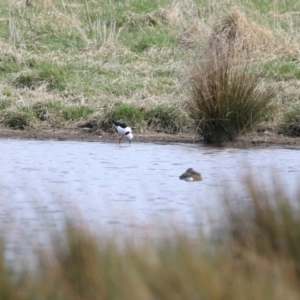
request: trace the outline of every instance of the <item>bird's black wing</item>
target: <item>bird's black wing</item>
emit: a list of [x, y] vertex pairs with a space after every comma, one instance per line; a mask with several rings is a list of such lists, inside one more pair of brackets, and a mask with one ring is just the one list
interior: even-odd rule
[[112, 121], [115, 126], [119, 126], [123, 128], [126, 128], [127, 126], [127, 124], [118, 122], [113, 120]]

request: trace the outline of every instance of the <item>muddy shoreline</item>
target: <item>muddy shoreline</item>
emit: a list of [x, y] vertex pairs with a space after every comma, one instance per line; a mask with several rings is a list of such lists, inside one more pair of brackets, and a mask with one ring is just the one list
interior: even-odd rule
[[[118, 135], [105, 132], [91, 132], [87, 129], [75, 128], [51, 128], [35, 129], [31, 128], [19, 129], [18, 130], [5, 127], [0, 127], [0, 138], [24, 139], [47, 140], [54, 140], [63, 141], [67, 140], [74, 141], [101, 142], [116, 142]], [[231, 147], [250, 147], [287, 146], [300, 146], [300, 137], [296, 137], [294, 138], [285, 136], [272, 132], [264, 131], [266, 132], [255, 132], [240, 136], [233, 142], [226, 143], [222, 146]], [[135, 133], [133, 142], [135, 141], [139, 142], [172, 143], [197, 143], [202, 144], [202, 140], [194, 134], [190, 133], [171, 134], [152, 132], [145, 132], [143, 133]]]

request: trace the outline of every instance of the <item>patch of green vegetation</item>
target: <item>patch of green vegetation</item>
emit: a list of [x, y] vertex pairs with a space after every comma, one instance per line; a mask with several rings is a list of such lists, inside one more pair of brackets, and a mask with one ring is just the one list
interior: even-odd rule
[[11, 100], [0, 100], [0, 110], [3, 110], [7, 108], [11, 105]]
[[168, 133], [179, 133], [182, 128], [187, 125], [188, 122], [187, 117], [184, 112], [177, 108], [172, 106], [163, 105], [159, 105], [145, 112], [145, 119], [149, 127], [154, 130], [159, 131], [164, 131]]
[[33, 89], [37, 87], [42, 84], [47, 84], [47, 89], [50, 91], [55, 89], [61, 91], [65, 90], [67, 83], [68, 78], [70, 75], [70, 71], [68, 66], [52, 64], [50, 63], [45, 63], [38, 65], [35, 69], [31, 70], [26, 70], [20, 73], [13, 81], [13, 83], [16, 87], [21, 88], [27, 87]]
[[300, 5], [298, 1], [293, 0], [279, 1], [275, 3], [274, 2], [273, 0], [260, 1], [258, 0], [250, 0], [252, 1], [248, 1], [251, 7], [255, 8], [258, 11], [262, 14], [269, 12], [273, 9], [275, 9], [278, 13], [282, 13], [294, 11], [299, 11], [300, 7]]
[[2, 95], [8, 98], [13, 96], [13, 90], [9, 87], [4, 87], [2, 91]]
[[38, 61], [37, 63], [36, 59], [32, 58], [28, 58], [28, 60], [27, 58], [24, 64], [28, 69], [32, 69], [38, 66]]
[[140, 75], [142, 74], [135, 74], [132, 70], [130, 65], [130, 69], [124, 68], [124, 70], [112, 69], [110, 69], [108, 64], [107, 66], [101, 67], [94, 66], [91, 68], [88, 67], [80, 73], [85, 75], [75, 75], [78, 77], [71, 77], [68, 83], [70, 89], [74, 91], [83, 91], [85, 95], [92, 95], [96, 93], [96, 92], [110, 95], [110, 97], [116, 97], [123, 96], [130, 97], [137, 91], [147, 88], [147, 85], [145, 88], [145, 78]]
[[75, 121], [88, 118], [90, 115], [94, 113], [94, 109], [88, 106], [84, 105], [68, 105], [64, 104], [60, 101], [49, 101], [45, 102], [36, 102], [31, 108], [34, 114], [39, 120], [44, 121], [49, 121], [49, 120], [58, 122], [69, 121]]
[[72, 121], [86, 118], [91, 115], [94, 111], [94, 109], [85, 105], [82, 105], [78, 106], [66, 106], [63, 111], [63, 115], [66, 120], [68, 120]]
[[136, 127], [140, 129], [144, 127], [144, 115], [142, 111], [142, 110], [135, 106], [130, 104], [120, 103], [116, 103], [114, 107], [108, 110], [104, 115], [100, 124], [100, 127], [105, 130], [109, 130], [113, 128], [113, 126], [111, 120], [119, 121], [122, 122], [130, 124], [131, 127]]
[[48, 83], [48, 90], [52, 90], [56, 89], [60, 91], [66, 90], [65, 89], [67, 85], [67, 81], [69, 74], [69, 67], [65, 65], [59, 65], [53, 64], [45, 63], [41, 65], [40, 65], [38, 69], [38, 77], [43, 81]]
[[126, 80], [124, 77], [118, 81], [111, 83], [105, 87], [103, 87], [106, 91], [112, 94], [117, 97], [121, 96], [125, 96], [129, 97], [135, 92], [145, 88], [144, 84], [142, 81], [138, 80], [134, 81], [134, 77], [130, 78], [130, 80]]
[[47, 102], [37, 102], [33, 104], [32, 109], [35, 115], [39, 120], [44, 121], [51, 119], [61, 118], [63, 114], [65, 106], [63, 105], [61, 101], [49, 101]]
[[258, 11], [263, 14], [269, 12], [271, 8], [272, 10], [273, 1], [269, 0], [265, 1], [253, 0], [250, 1], [250, 6], [254, 9]]
[[13, 55], [6, 54], [2, 54], [1, 56], [0, 54], [0, 72], [3, 73], [12, 73], [20, 71], [22, 69], [22, 65], [21, 63], [17, 61], [16, 57]]
[[15, 86], [19, 88], [23, 88], [27, 87], [33, 89], [44, 81], [39, 80], [38, 76], [33, 72], [29, 70], [25, 71], [24, 71], [19, 74], [18, 75], [12, 82]]
[[300, 106], [296, 106], [292, 108], [292, 109], [285, 113], [281, 124], [280, 127], [280, 131], [284, 134], [290, 136], [300, 136]]
[[160, 0], [149, 1], [145, 0], [139, 1], [140, 0], [122, 1], [116, 1], [108, 3], [107, 1], [101, 0], [102, 4], [97, 3], [97, 5], [88, 4], [88, 15], [91, 21], [94, 22], [99, 18], [106, 20], [116, 20], [117, 27], [125, 27], [131, 19], [133, 14], [138, 15], [150, 13], [156, 10], [161, 7], [163, 7], [171, 3], [171, 0], [166, 0], [158, 1]]
[[127, 10], [137, 14], [146, 13], [153, 11], [170, 3], [172, 2], [168, 0], [156, 0], [152, 1], [144, 0], [133, 0], [131, 1], [124, 1], [125, 5], [127, 6]]
[[7, 111], [3, 114], [4, 120], [4, 125], [15, 129], [23, 129], [27, 126], [29, 126], [32, 119], [32, 114], [28, 111], [20, 109], [19, 110], [13, 111]]
[[286, 58], [281, 58], [270, 61], [264, 64], [264, 66], [266, 73], [267, 78], [271, 78], [276, 80], [278, 81], [296, 79], [300, 79], [300, 62], [298, 58], [294, 57], [284, 57]]
[[48, 51], [62, 51], [67, 53], [71, 50], [77, 50], [82, 48], [86, 46], [86, 42], [80, 34], [79, 32], [74, 32], [74, 30], [69, 32], [64, 32], [66, 31], [61, 32], [56, 29], [58, 28], [52, 28], [51, 25], [48, 25], [43, 28], [38, 29], [35, 37], [33, 42], [30, 36], [27, 41], [27, 46], [29, 50], [33, 50], [37, 49], [41, 51], [45, 51], [45, 46]]
[[154, 27], [137, 28], [131, 31], [125, 31], [120, 34], [120, 40], [124, 45], [128, 47], [133, 51], [139, 53], [145, 51], [154, 46], [158, 48], [169, 47], [173, 47], [176, 43], [176, 39], [173, 35], [172, 31], [166, 26], [158, 26]]

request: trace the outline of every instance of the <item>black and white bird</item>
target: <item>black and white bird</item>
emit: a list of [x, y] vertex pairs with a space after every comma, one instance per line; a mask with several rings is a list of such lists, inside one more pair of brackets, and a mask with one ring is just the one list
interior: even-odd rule
[[118, 122], [113, 120], [112, 121], [115, 127], [117, 132], [120, 134], [121, 134], [121, 138], [119, 138], [119, 145], [124, 137], [124, 136], [129, 140], [129, 144], [130, 144], [133, 137], [132, 130], [131, 128], [126, 125], [128, 124]]

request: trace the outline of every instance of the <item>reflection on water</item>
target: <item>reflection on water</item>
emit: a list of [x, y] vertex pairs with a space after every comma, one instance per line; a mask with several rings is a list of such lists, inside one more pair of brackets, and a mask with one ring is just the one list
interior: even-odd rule
[[[196, 222], [204, 225], [220, 209], [219, 194], [233, 187], [238, 191], [242, 189], [240, 182], [241, 178], [248, 173], [252, 173], [261, 183], [270, 180], [270, 174], [277, 173], [291, 192], [295, 191], [300, 174], [299, 149], [278, 149], [274, 148], [258, 149], [218, 149], [184, 144], [168, 145], [145, 143], [132, 143], [131, 147], [125, 145], [121, 147], [107, 143], [40, 141], [14, 140], [1, 140], [0, 180], [1, 206], [0, 221], [2, 226], [8, 225], [10, 230], [23, 231], [36, 237], [47, 227], [51, 226], [55, 227], [66, 213], [70, 217], [76, 218], [80, 215], [90, 226], [99, 225], [105, 228], [112, 228], [123, 231], [129, 228], [140, 228], [152, 226], [154, 219], [167, 220], [170, 216], [175, 224], [186, 229], [195, 225], [195, 212], [200, 216]], [[179, 180], [178, 176], [190, 167], [202, 173], [203, 181], [190, 183]]]

